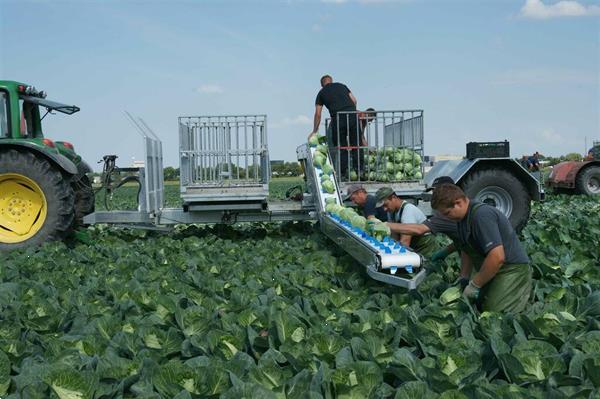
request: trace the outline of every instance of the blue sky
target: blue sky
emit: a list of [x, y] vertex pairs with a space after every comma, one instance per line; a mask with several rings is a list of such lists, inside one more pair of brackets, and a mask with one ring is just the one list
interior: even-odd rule
[[82, 112], [69, 117], [59, 114], [45, 118], [47, 137], [71, 141], [91, 164], [109, 152], [119, 155], [123, 165], [143, 156], [141, 141], [122, 113], [126, 110], [143, 118], [158, 134], [164, 142], [165, 165], [178, 166], [178, 140], [177, 117], [181, 115], [268, 114], [271, 159], [295, 160], [295, 149], [309, 133], [320, 76], [327, 73], [348, 85], [358, 99], [359, 109], [425, 109], [425, 153], [430, 154], [463, 154], [466, 141], [511, 140], [513, 157], [536, 151], [550, 155], [585, 151], [584, 140], [600, 139], [600, 1], [503, 0], [499, 1], [356, 0], [318, 1], [14, 1], [0, 0], [0, 78], [27, 82], [50, 93], [48, 98], [79, 105]]

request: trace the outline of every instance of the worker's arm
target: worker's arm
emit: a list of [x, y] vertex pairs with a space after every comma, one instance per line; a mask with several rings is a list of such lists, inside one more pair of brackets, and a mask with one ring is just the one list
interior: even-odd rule
[[401, 234], [400, 237], [400, 242], [403, 246], [410, 247], [412, 236], [410, 235]]
[[353, 92], [349, 92], [349, 96], [352, 101], [356, 107], [357, 104], [357, 101], [353, 94], [351, 93]]
[[490, 281], [496, 275], [500, 268], [505, 262], [505, 254], [503, 246], [499, 245], [494, 248], [488, 252], [487, 256], [486, 256], [479, 272], [474, 275], [472, 280], [478, 287], [482, 287]]
[[464, 251], [462, 251], [461, 254], [461, 265], [460, 278], [468, 279], [469, 281], [472, 268], [472, 261], [469, 255]]
[[310, 139], [310, 136], [317, 133], [318, 131], [321, 120], [322, 105], [316, 104], [315, 106], [314, 121], [314, 125], [313, 130], [309, 137]]
[[388, 222], [387, 224], [392, 232], [398, 233], [403, 235], [420, 236], [430, 232], [429, 227], [423, 224], [401, 223], [392, 223]]

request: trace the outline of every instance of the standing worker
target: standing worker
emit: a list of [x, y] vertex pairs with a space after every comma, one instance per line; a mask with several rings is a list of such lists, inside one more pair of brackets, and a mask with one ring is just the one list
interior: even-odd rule
[[[402, 199], [396, 195], [392, 188], [388, 187], [382, 187], [376, 192], [377, 206], [382, 206], [387, 213], [387, 221], [392, 233], [399, 223], [422, 224], [426, 219], [424, 213], [414, 205]], [[399, 240], [402, 245], [411, 247], [415, 251], [427, 257], [431, 257], [437, 248], [434, 237], [430, 234], [426, 234], [419, 236], [412, 236], [408, 234], [400, 234]]]
[[[328, 144], [335, 149], [332, 154], [334, 164], [339, 172], [341, 177], [349, 178], [348, 170], [349, 162], [352, 169], [357, 172], [358, 162], [358, 149], [360, 132], [357, 119], [356, 108], [357, 100], [347, 86], [341, 83], [335, 82], [334, 84], [332, 77], [328, 75], [324, 75], [320, 81], [322, 87], [317, 96], [315, 102], [314, 125], [313, 130], [309, 137], [317, 133], [320, 125], [322, 108], [324, 105], [328, 110], [331, 117], [331, 129], [327, 131]], [[344, 114], [338, 115], [339, 112], [355, 112], [350, 114]]]
[[366, 219], [375, 218], [383, 221], [388, 217], [382, 207], [376, 207], [377, 200], [376, 200], [375, 196], [368, 194], [362, 185], [358, 184], [353, 184], [348, 187], [345, 200], [349, 200], [358, 206], [362, 214]]
[[461, 278], [470, 280], [463, 292], [464, 296], [477, 302], [481, 310], [513, 313], [522, 311], [527, 305], [532, 284], [532, 274], [528, 256], [506, 216], [494, 207], [478, 202], [469, 200], [458, 186], [451, 184], [442, 184], [434, 190], [431, 203], [433, 208], [450, 219], [458, 222], [458, 230], [461, 240]]

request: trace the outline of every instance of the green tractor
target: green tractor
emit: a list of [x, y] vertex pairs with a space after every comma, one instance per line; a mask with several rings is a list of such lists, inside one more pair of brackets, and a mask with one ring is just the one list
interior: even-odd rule
[[93, 171], [75, 151], [71, 143], [51, 140], [43, 136], [42, 121], [48, 113], [60, 112], [69, 115], [79, 111], [78, 107], [47, 100], [45, 91], [37, 91], [34, 87], [18, 82], [0, 80], [0, 250], [19, 248], [32, 245], [37, 245], [50, 240], [61, 239], [83, 222], [83, 216], [94, 211], [94, 194], [88, 174]]

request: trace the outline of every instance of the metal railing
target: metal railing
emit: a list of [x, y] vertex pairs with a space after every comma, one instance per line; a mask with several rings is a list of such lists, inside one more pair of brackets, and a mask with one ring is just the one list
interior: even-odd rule
[[144, 167], [140, 169], [140, 179], [144, 179], [139, 200], [139, 210], [151, 214], [161, 213], [160, 212], [164, 205], [164, 179], [162, 142], [159, 138], [143, 119], [134, 117], [126, 111], [125, 114], [136, 128], [144, 140]]
[[419, 180], [423, 172], [422, 158], [424, 154], [423, 110], [389, 111], [367, 111], [338, 112], [333, 120], [329, 118], [325, 121], [326, 131], [330, 151], [338, 177], [341, 181], [382, 182], [411, 181]]
[[191, 116], [179, 117], [180, 151], [180, 169], [182, 189], [189, 187], [234, 187], [260, 185], [268, 184], [270, 173], [269, 157], [267, 143], [267, 120], [266, 115], [232, 115], [230, 116]]

